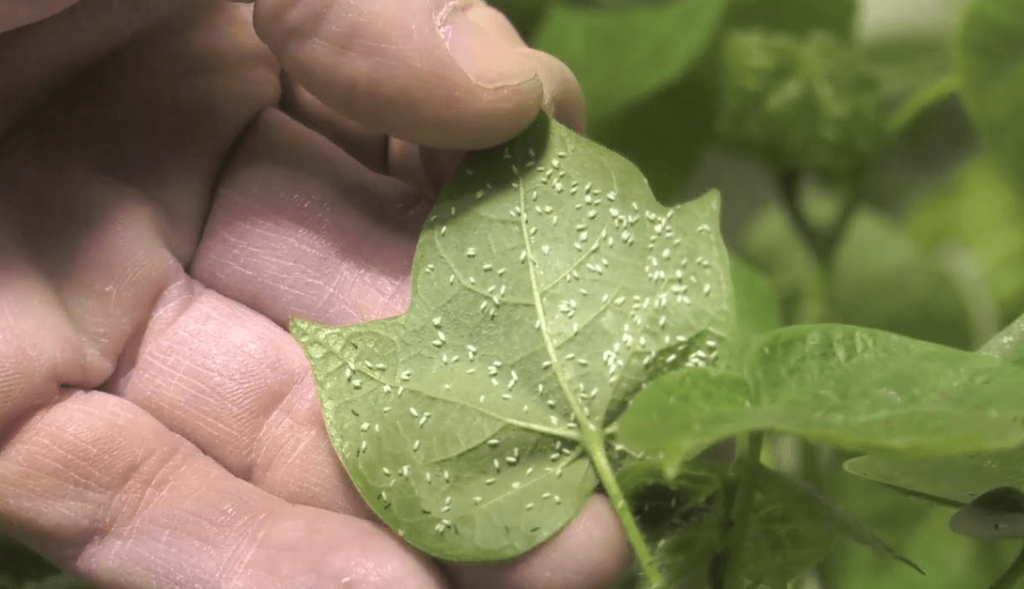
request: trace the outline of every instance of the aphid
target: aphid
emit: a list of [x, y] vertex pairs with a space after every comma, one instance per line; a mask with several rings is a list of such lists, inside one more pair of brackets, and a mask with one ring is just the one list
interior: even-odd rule
[[371, 424], [368, 422], [363, 422], [360, 427], [361, 432], [367, 432], [369, 429]]

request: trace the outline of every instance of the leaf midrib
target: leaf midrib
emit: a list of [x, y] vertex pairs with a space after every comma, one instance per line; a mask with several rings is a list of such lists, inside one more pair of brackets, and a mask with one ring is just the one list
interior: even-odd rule
[[[526, 221], [528, 214], [524, 177], [522, 172], [517, 172], [520, 207], [519, 222], [525, 250], [527, 254], [526, 264], [531, 286], [531, 291], [538, 316], [540, 332], [558, 384], [580, 427], [587, 431], [597, 433], [597, 430], [591, 421], [587, 418], [568, 385], [568, 378], [564, 373], [563, 366], [557, 354], [555, 346], [549, 331], [538, 278], [536, 274], [533, 250], [530, 241], [529, 232]], [[516, 155], [519, 170], [523, 170], [521, 153], [517, 144]]]

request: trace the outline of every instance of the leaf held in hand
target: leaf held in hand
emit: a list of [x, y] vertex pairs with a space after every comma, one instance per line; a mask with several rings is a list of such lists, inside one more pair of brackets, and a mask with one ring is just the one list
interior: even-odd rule
[[508, 145], [470, 155], [452, 183], [443, 191], [421, 234], [413, 269], [413, 295], [409, 311], [402, 317], [337, 329], [297, 320], [291, 326], [313, 364], [331, 438], [355, 484], [381, 519], [426, 553], [449, 560], [506, 559], [527, 551], [555, 534], [575, 516], [596, 486], [600, 463], [608, 470], [603, 437], [644, 382], [696, 358], [713, 364], [717, 339], [730, 333], [735, 322], [727, 254], [717, 228], [720, 201], [715, 193], [672, 209], [659, 205], [634, 165], [544, 116]]

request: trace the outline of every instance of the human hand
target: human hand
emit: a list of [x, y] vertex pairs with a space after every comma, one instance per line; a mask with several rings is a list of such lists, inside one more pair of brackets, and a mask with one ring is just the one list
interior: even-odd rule
[[[552, 57], [525, 48], [503, 16], [477, 2], [426, 0], [259, 0], [255, 6], [216, 0], [0, 0], [0, 526], [73, 572], [102, 587], [204, 587], [598, 588], [615, 578], [629, 562], [629, 551], [607, 500], [595, 497], [574, 524], [535, 552], [509, 563], [448, 565], [430, 561], [377, 523], [340, 466], [325, 431], [312, 375], [302, 351], [283, 327], [293, 315], [333, 324], [348, 324], [400, 313], [408, 306], [411, 258], [432, 190], [450, 174], [461, 150], [499, 143], [527, 126], [541, 107], [579, 129], [583, 103], [572, 75]], [[445, 40], [464, 58], [463, 70], [447, 51]]]

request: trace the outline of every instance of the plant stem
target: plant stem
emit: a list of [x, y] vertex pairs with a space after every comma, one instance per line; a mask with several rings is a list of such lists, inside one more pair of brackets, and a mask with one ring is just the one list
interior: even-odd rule
[[834, 223], [823, 231], [813, 226], [799, 202], [799, 173], [795, 170], [782, 170], [778, 175], [778, 183], [784, 205], [795, 227], [811, 251], [815, 259], [823, 270], [828, 271], [839, 243], [863, 196], [863, 190], [861, 184], [863, 174], [854, 174], [849, 184], [842, 208]]
[[989, 589], [1012, 589], [1019, 586], [1019, 584], [1024, 578], [1024, 546], [1022, 550], [1006, 571], [991, 585]]
[[920, 90], [904, 101], [886, 123], [886, 127], [890, 137], [898, 137], [916, 120], [926, 111], [959, 91], [960, 84], [958, 78], [953, 74], [949, 74], [932, 84]]
[[737, 465], [743, 469], [732, 508], [731, 519], [733, 526], [728, 535], [725, 571], [724, 589], [741, 589], [743, 580], [739, 557], [748, 537], [751, 523], [752, 510], [756, 493], [756, 479], [764, 438], [764, 432], [756, 432], [748, 435], [746, 447], [738, 458]]
[[657, 588], [664, 587], [665, 580], [655, 561], [653, 554], [645, 539], [620, 487], [606, 452], [604, 436], [598, 431], [589, 429], [584, 432], [582, 442], [590, 457], [605, 491], [619, 517], [642, 571], [650, 586]]

